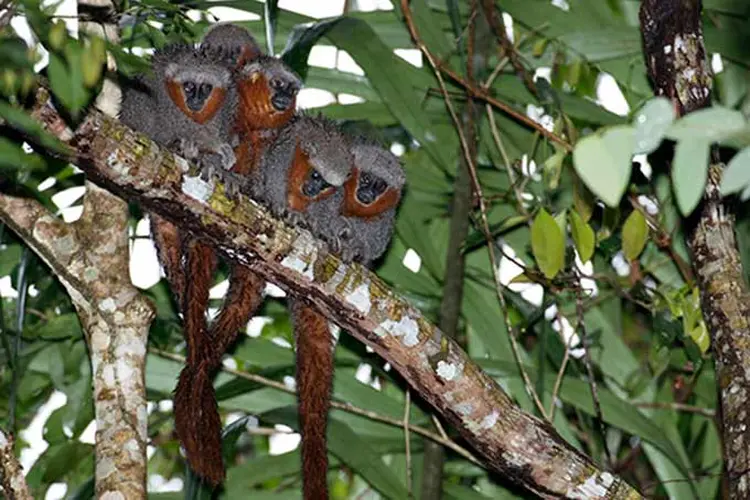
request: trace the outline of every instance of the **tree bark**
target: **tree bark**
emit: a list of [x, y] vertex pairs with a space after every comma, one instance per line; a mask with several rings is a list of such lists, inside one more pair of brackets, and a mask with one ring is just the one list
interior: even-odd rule
[[[743, 277], [741, 260], [734, 231], [735, 220], [730, 208], [723, 204], [719, 188], [722, 168], [717, 159], [709, 168], [709, 176], [702, 204], [688, 223], [691, 225], [688, 240], [701, 297], [703, 315], [711, 337], [721, 409], [724, 463], [727, 474], [730, 498], [748, 498], [750, 494], [750, 413], [747, 409], [750, 390], [750, 342], [750, 293]], [[706, 57], [702, 28], [700, 0], [644, 0], [640, 10], [641, 27], [648, 72], [657, 93], [671, 99], [679, 116], [710, 106], [712, 74]]]
[[[252, 200], [242, 197], [235, 202], [226, 199], [212, 184], [187, 176], [189, 165], [185, 161], [95, 110], [83, 122], [70, 141], [70, 160], [83, 168], [92, 181], [173, 221], [216, 248], [231, 260], [250, 267], [253, 271], [315, 308], [370, 347], [393, 366], [478, 452], [487, 467], [544, 498], [641, 498], [638, 492], [615, 475], [598, 469], [590, 459], [567, 444], [549, 424], [519, 409], [492, 378], [483, 372], [458, 345], [425, 319], [420, 312], [392, 291], [376, 276], [360, 265], [343, 263], [307, 231], [289, 227], [272, 217]], [[59, 130], [61, 119], [43, 97], [33, 113], [49, 131]]]

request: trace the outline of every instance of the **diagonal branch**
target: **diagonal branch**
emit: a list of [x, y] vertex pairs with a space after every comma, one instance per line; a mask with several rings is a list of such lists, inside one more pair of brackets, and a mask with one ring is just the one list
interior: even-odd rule
[[[343, 327], [389, 362], [477, 451], [484, 465], [545, 498], [642, 498], [635, 490], [613, 474], [599, 470], [589, 459], [565, 442], [550, 425], [519, 409], [497, 383], [477, 366], [458, 345], [425, 319], [419, 311], [393, 292], [376, 276], [360, 265], [343, 263], [306, 231], [289, 227], [273, 218], [253, 201], [241, 196], [237, 202], [229, 201], [212, 185], [186, 175], [190, 165], [144, 137], [98, 112], [92, 112], [83, 122], [70, 142], [70, 160], [85, 170], [92, 181], [173, 221], [215, 247], [230, 259], [248, 266], [259, 275], [316, 308], [329, 319]], [[45, 98], [35, 114], [49, 130], [59, 118]]]

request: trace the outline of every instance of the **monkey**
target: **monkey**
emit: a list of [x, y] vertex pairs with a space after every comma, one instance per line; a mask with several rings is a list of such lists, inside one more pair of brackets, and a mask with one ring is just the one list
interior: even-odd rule
[[[295, 226], [312, 227], [309, 215], [313, 209], [343, 192], [343, 186], [350, 173], [354, 160], [347, 138], [332, 121], [299, 113], [281, 131], [277, 139], [262, 157], [258, 170], [253, 173], [254, 181], [250, 183], [253, 197], [267, 206], [273, 214]], [[289, 300], [289, 307], [295, 338], [299, 428], [302, 437], [301, 444], [303, 495], [305, 499], [328, 498], [326, 475], [328, 464], [326, 439], [327, 417], [330, 406], [334, 367], [334, 347], [327, 319], [300, 298], [292, 296]]]
[[[184, 44], [173, 44], [156, 51], [152, 60], [153, 75], [136, 78], [136, 86], [125, 88], [120, 119], [127, 125], [144, 133], [163, 146], [169, 147], [190, 160], [197, 160], [202, 177], [221, 172], [234, 165], [235, 158], [231, 143], [237, 97], [227, 53], [214, 47], [193, 48]], [[210, 248], [180, 232], [176, 225], [151, 213], [153, 233], [159, 257], [184, 318], [184, 332], [188, 347], [188, 359], [175, 392], [175, 427], [185, 449], [187, 458], [193, 469], [213, 483], [223, 476], [220, 452], [221, 447], [220, 432], [221, 426], [212, 386], [210, 394], [200, 395], [201, 404], [198, 411], [193, 412], [195, 396], [191, 392], [193, 387], [205, 388], [206, 373], [193, 368], [212, 353], [203, 309], [194, 308], [195, 303], [207, 304], [210, 282], [216, 263], [216, 256]], [[186, 266], [191, 279], [186, 280]]]
[[213, 24], [204, 34], [200, 45], [201, 48], [208, 47], [218, 47], [226, 51], [232, 68], [238, 68], [243, 66], [246, 62], [254, 60], [261, 56], [262, 52], [255, 39], [248, 30], [238, 25], [226, 22]]
[[[220, 451], [220, 422], [211, 379], [220, 366], [222, 356], [236, 338], [240, 328], [246, 324], [261, 302], [265, 281], [242, 265], [235, 264], [231, 266], [229, 290], [218, 316], [208, 331], [210, 346], [202, 352], [197, 362], [188, 364], [181, 374], [175, 394], [175, 423], [180, 422], [183, 429], [190, 422], [193, 426], [187, 432], [190, 436], [182, 439], [188, 460], [194, 471], [215, 486], [225, 477]], [[245, 61], [234, 73], [238, 102], [232, 133], [239, 142], [235, 163], [230, 172], [238, 179], [248, 178], [268, 144], [274, 140], [277, 130], [293, 116], [296, 105], [296, 95], [301, 87], [301, 79], [277, 59], [259, 55], [254, 59]], [[191, 278], [185, 293], [185, 330], [200, 332], [205, 324], [205, 314], [208, 304], [208, 291], [216, 261], [216, 252], [204, 243], [195, 241], [188, 250], [184, 266], [190, 270]], [[212, 47], [204, 41], [200, 47]], [[231, 182], [225, 182], [226, 189]]]

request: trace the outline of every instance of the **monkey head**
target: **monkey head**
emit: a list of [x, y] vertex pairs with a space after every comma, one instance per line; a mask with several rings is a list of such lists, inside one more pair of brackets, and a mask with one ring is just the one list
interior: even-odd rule
[[240, 102], [240, 127], [246, 129], [260, 129], [277, 128], [289, 121], [294, 114], [296, 103], [296, 97], [302, 85], [301, 79], [279, 59], [268, 56], [261, 56], [253, 60], [245, 63], [240, 69], [236, 78]]
[[400, 199], [401, 193], [405, 180], [404, 174], [398, 158], [385, 149], [374, 144], [359, 140], [352, 147], [352, 153], [354, 157], [354, 168], [344, 187], [344, 200], [341, 211], [343, 215], [350, 217], [371, 218], [379, 215], [396, 206]]
[[221, 22], [213, 25], [206, 31], [201, 42], [201, 48], [206, 47], [219, 47], [225, 50], [232, 68], [241, 67], [245, 62], [254, 60], [262, 54], [261, 49], [254, 38], [246, 28], [227, 22]]
[[[188, 117], [199, 124], [203, 124], [214, 117], [218, 110], [222, 107], [233, 84], [231, 71], [222, 64], [221, 52], [207, 49], [198, 50], [191, 49], [182, 51], [172, 51], [177, 57], [170, 61], [161, 61], [164, 66], [164, 74], [163, 78], [167, 93], [172, 102]], [[155, 71], [157, 68], [157, 61], [155, 61]]]
[[291, 211], [305, 212], [310, 204], [324, 199], [332, 195], [346, 180], [350, 173], [354, 159], [349, 151], [347, 138], [333, 122], [322, 117], [315, 117], [300, 115], [293, 127], [297, 142], [291, 166], [289, 170], [287, 186], [287, 206]]

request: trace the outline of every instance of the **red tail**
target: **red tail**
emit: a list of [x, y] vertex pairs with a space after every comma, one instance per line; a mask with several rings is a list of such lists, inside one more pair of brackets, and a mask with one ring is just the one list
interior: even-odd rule
[[241, 328], [248, 322], [262, 302], [262, 293], [266, 282], [246, 267], [234, 263], [230, 276], [230, 286], [221, 311], [211, 329], [210, 334], [214, 349], [212, 363], [216, 368], [220, 367], [222, 354], [228, 349], [235, 340]]
[[330, 406], [334, 364], [333, 359], [333, 345], [327, 319], [316, 311], [295, 300], [290, 302], [296, 340], [297, 387], [298, 393], [298, 408], [300, 427], [302, 438], [301, 447], [303, 482], [303, 493], [306, 500], [323, 500], [329, 498], [326, 479], [328, 466], [326, 433], [328, 411]]
[[223, 480], [225, 473], [221, 455], [221, 424], [213, 387], [211, 381], [214, 368], [210, 362], [213, 358], [213, 347], [207, 331], [206, 310], [212, 278], [216, 265], [216, 254], [210, 247], [196, 240], [191, 239], [185, 242], [184, 249], [186, 256], [186, 279], [183, 305], [184, 325], [184, 334], [188, 349], [188, 357], [186, 365], [180, 375], [174, 398], [175, 429], [185, 449], [187, 460], [194, 472], [212, 484], [217, 485]]

